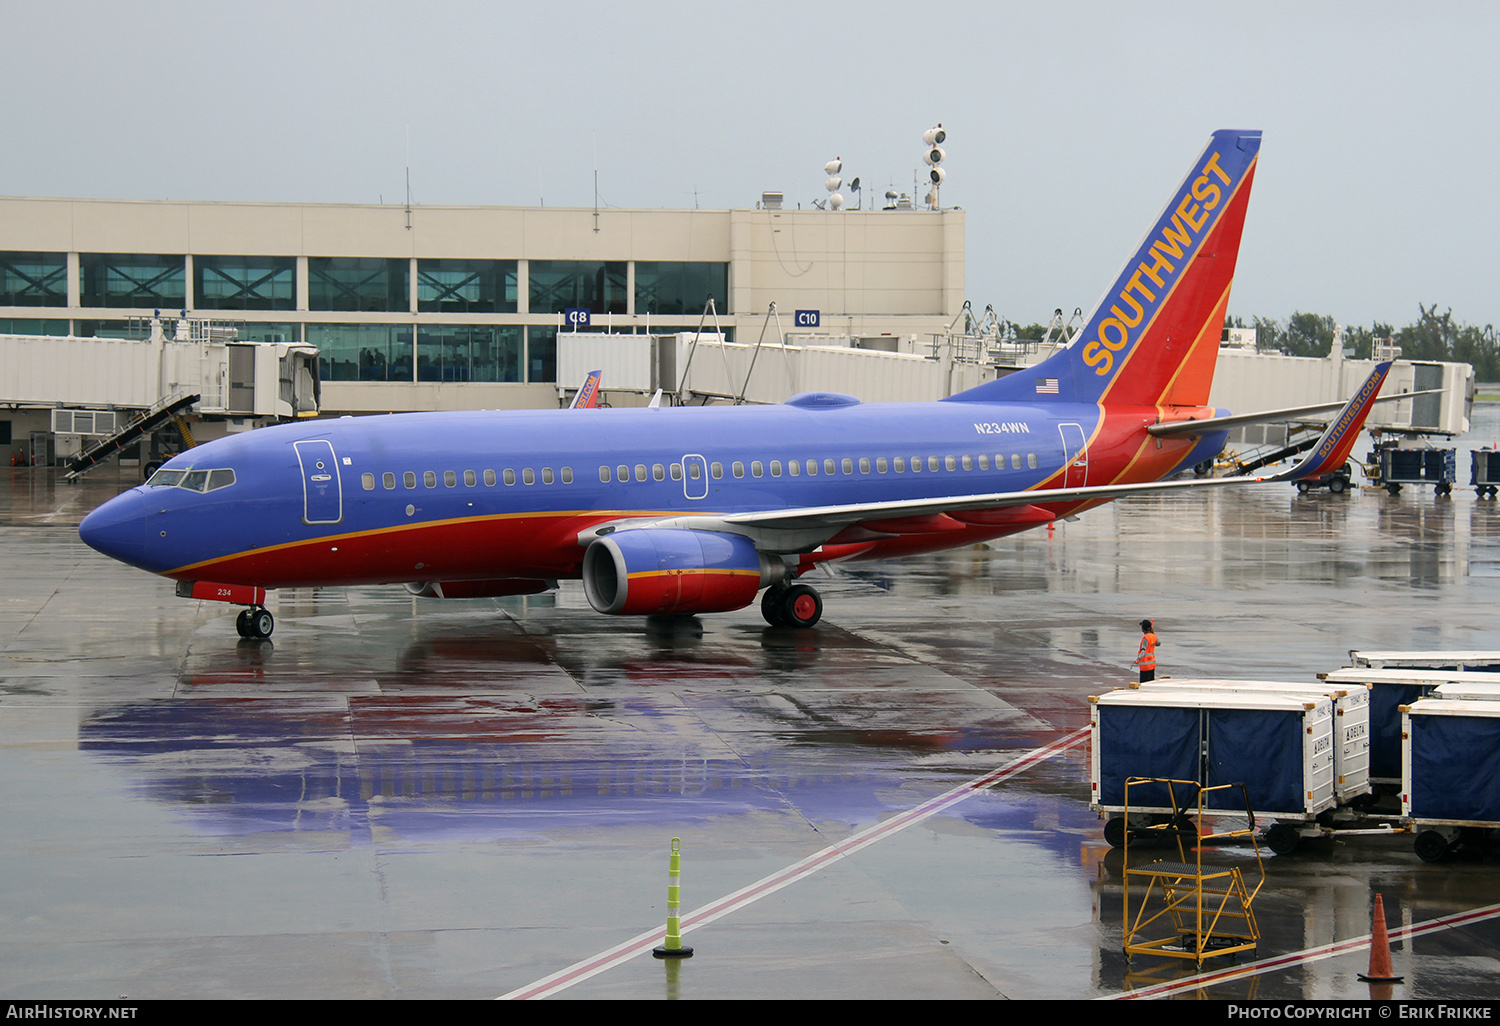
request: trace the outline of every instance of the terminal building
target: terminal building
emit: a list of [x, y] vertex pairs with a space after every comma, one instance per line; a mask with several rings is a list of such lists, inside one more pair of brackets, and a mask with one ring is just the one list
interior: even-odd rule
[[768, 196], [752, 210], [649, 210], [0, 198], [0, 335], [146, 338], [152, 313], [228, 322], [243, 340], [316, 345], [324, 414], [448, 409], [552, 407], [558, 404], [557, 337], [560, 330], [666, 334], [699, 329], [754, 340], [774, 302], [783, 322], [843, 336], [909, 336], [942, 331], [962, 310], [964, 295], [964, 212], [954, 209], [790, 210]]

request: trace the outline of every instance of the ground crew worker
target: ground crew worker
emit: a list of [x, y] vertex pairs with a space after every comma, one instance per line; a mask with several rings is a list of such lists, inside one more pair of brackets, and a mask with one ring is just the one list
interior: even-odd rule
[[1156, 650], [1160, 642], [1154, 631], [1152, 620], [1144, 619], [1139, 623], [1143, 634], [1141, 639], [1136, 660], [1131, 665], [1139, 667], [1141, 683], [1155, 680], [1156, 664]]

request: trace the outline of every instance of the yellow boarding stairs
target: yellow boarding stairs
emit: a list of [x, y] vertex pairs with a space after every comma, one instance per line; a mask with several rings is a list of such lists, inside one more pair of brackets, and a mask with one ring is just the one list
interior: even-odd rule
[[[1130, 778], [1125, 782], [1124, 905], [1124, 952], [1128, 961], [1132, 955], [1145, 954], [1193, 960], [1199, 967], [1207, 957], [1255, 950], [1260, 936], [1251, 905], [1265, 881], [1264, 865], [1255, 835], [1255, 822], [1244, 783], [1202, 787], [1195, 782], [1160, 778]], [[1246, 828], [1200, 835], [1208, 797], [1215, 792], [1237, 789], [1245, 804]], [[1145, 785], [1165, 785], [1173, 813], [1168, 821], [1131, 827], [1130, 792]], [[1250, 840], [1259, 877], [1252, 891], [1247, 889], [1241, 866], [1228, 861], [1229, 851], [1204, 861], [1204, 842], [1245, 838]], [[1177, 860], [1144, 861], [1142, 851], [1159, 854], [1166, 840], [1175, 841]], [[1196, 808], [1179, 799], [1179, 787], [1184, 799], [1196, 792]], [[1137, 812], [1138, 824], [1161, 819]], [[1225, 815], [1224, 809], [1208, 809], [1209, 815]]]

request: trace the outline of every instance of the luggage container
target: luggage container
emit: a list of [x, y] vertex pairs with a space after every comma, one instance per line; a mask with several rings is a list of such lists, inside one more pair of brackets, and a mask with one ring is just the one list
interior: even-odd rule
[[[1306, 822], [1334, 806], [1334, 705], [1328, 696], [1165, 689], [1121, 689], [1091, 698], [1091, 809], [1113, 815], [1106, 821], [1105, 838], [1116, 847], [1124, 842], [1125, 780], [1133, 778], [1163, 778], [1192, 781], [1207, 789], [1242, 782], [1256, 816]], [[1166, 818], [1173, 814], [1172, 798], [1163, 786], [1132, 787], [1130, 814], [1146, 813]]]
[[1418, 668], [1486, 672], [1500, 671], [1500, 651], [1380, 651], [1350, 650], [1350, 667], [1355, 668]]
[[1345, 685], [1335, 683], [1171, 678], [1131, 686], [1140, 690], [1182, 690], [1210, 692], [1259, 693], [1326, 696], [1334, 703], [1334, 793], [1338, 804], [1348, 804], [1371, 792], [1370, 773], [1370, 686], [1362, 684]]
[[1437, 861], [1460, 845], [1486, 842], [1500, 825], [1500, 702], [1425, 698], [1403, 707], [1403, 779], [1402, 810], [1414, 828], [1416, 854], [1425, 861]]
[[[1384, 667], [1380, 669], [1356, 666], [1318, 675], [1326, 684], [1348, 687], [1364, 684], [1371, 688], [1369, 715], [1370, 742], [1370, 781], [1392, 793], [1400, 786], [1402, 778], [1402, 728], [1401, 707], [1426, 696], [1442, 684], [1475, 685], [1500, 683], [1500, 674], [1445, 669]], [[1462, 653], [1488, 658], [1497, 653]]]
[[1380, 448], [1373, 454], [1378, 462], [1381, 482], [1390, 494], [1398, 494], [1403, 484], [1433, 484], [1437, 495], [1448, 495], [1456, 478], [1456, 450], [1431, 448], [1416, 449]]
[[1430, 697], [1448, 700], [1467, 701], [1500, 701], [1500, 681], [1486, 682], [1449, 681], [1434, 687], [1430, 693]]
[[1475, 487], [1477, 496], [1495, 497], [1500, 490], [1500, 451], [1493, 449], [1479, 449], [1471, 451], [1471, 475], [1470, 484]]

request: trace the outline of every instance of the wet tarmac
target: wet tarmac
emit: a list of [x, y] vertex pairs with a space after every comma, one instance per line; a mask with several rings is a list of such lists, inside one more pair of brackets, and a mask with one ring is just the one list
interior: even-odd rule
[[[684, 915], [888, 824], [878, 838], [784, 886], [768, 887], [686, 934], [691, 960], [628, 959], [555, 992], [559, 998], [1093, 998], [1197, 976], [1191, 963], [1121, 955], [1121, 866], [1088, 806], [1087, 750], [1075, 745], [907, 824], [903, 814], [1056, 741], [1088, 723], [1086, 696], [1129, 681], [1141, 617], [1156, 618], [1164, 675], [1301, 679], [1344, 664], [1349, 648], [1500, 648], [1493, 621], [1500, 598], [1500, 502], [1422, 488], [1299, 495], [1287, 485], [1120, 501], [1067, 523], [969, 551], [843, 569], [819, 581], [826, 617], [815, 630], [768, 629], [755, 609], [662, 623], [593, 614], [575, 581], [553, 596], [448, 602], [413, 598], [397, 587], [290, 591], [273, 595], [274, 640], [238, 640], [233, 607], [176, 599], [170, 583], [111, 562], [77, 540], [81, 515], [135, 479], [110, 468], [73, 487], [46, 471], [10, 470], [0, 506], [0, 998], [489, 998], [520, 990], [663, 924], [670, 840], [682, 838]], [[1286, 955], [1367, 933], [1377, 891], [1393, 930], [1464, 913], [1497, 900], [1500, 857], [1423, 864], [1405, 837], [1346, 839], [1266, 862], [1258, 959]], [[1493, 998], [1500, 961], [1500, 919], [1490, 918], [1396, 944], [1397, 998]], [[1183, 991], [1222, 999], [1368, 998], [1364, 949]], [[1467, 446], [1495, 440], [1500, 408], [1482, 406]]]

